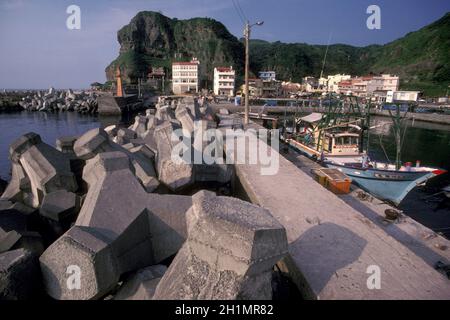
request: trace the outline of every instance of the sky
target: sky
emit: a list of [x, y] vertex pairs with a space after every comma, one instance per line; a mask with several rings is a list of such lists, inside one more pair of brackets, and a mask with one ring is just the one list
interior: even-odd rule
[[[167, 16], [182, 19], [197, 17], [210, 17], [222, 22], [232, 34], [240, 38], [243, 32], [243, 23], [232, 0], [58, 0], [0, 0], [0, 88], [11, 89], [43, 89], [52, 86], [56, 88], [86, 88], [94, 81], [102, 82], [106, 81], [104, 70], [118, 55], [117, 31], [131, 20], [138, 12], [143, 10], [158, 11]], [[246, 19], [252, 22], [261, 20], [265, 22], [263, 26], [253, 28], [252, 37], [269, 41], [300, 42], [311, 44], [343, 43], [358, 46], [388, 43], [422, 27], [442, 17], [445, 13], [450, 11], [450, 1], [446, 0], [285, 0], [235, 0], [241, 7]], [[378, 5], [381, 10], [381, 30], [369, 30], [365, 24], [369, 15], [366, 11], [369, 5]], [[66, 21], [70, 15], [65, 12], [70, 5], [78, 5], [81, 10], [81, 30], [69, 30], [66, 26]]]

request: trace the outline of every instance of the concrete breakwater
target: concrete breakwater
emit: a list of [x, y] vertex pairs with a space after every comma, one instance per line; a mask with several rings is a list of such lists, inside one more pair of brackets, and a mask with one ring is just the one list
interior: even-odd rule
[[269, 299], [272, 295], [272, 269], [287, 253], [286, 231], [267, 209], [234, 198], [217, 195], [213, 192], [203, 190], [189, 195], [198, 183], [230, 184], [233, 177], [233, 167], [228, 165], [180, 164], [170, 159], [173, 146], [170, 135], [175, 129], [192, 130], [195, 120], [205, 127], [217, 127], [213, 114], [207, 105], [200, 105], [194, 100], [187, 99], [176, 105], [157, 105], [156, 110], [148, 110], [145, 115], [137, 116], [133, 125], [128, 128], [110, 126], [104, 129], [93, 129], [78, 137], [61, 137], [56, 144], [56, 149], [47, 144], [35, 133], [27, 133], [11, 144], [9, 153], [12, 166], [12, 178], [0, 200], [0, 299], [29, 299], [49, 296], [56, 299]]
[[14, 92], [8, 92], [4, 93], [0, 96], [1, 102], [2, 100], [0, 111], [17, 111], [21, 110], [32, 111], [75, 111], [81, 113], [97, 114], [98, 107], [97, 98], [97, 94], [93, 92], [86, 93], [85, 91], [75, 92], [71, 89], [67, 90], [57, 90], [51, 88], [47, 91]]

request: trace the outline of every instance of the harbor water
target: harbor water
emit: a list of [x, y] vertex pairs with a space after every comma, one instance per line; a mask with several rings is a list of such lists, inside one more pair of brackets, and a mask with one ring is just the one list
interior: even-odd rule
[[22, 135], [30, 132], [34, 132], [40, 135], [43, 141], [50, 145], [55, 146], [57, 138], [67, 136], [78, 136], [93, 128], [100, 127], [104, 127], [111, 124], [128, 123], [131, 119], [118, 117], [101, 117], [94, 115], [86, 115], [73, 112], [57, 112], [53, 113], [47, 112], [31, 112], [24, 111], [12, 113], [0, 113], [0, 179], [9, 180], [11, 176], [11, 164], [9, 158], [9, 147], [11, 143]]

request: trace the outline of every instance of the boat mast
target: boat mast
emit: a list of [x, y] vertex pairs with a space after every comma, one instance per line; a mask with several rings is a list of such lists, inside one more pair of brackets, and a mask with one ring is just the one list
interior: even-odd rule
[[401, 129], [401, 124], [402, 120], [400, 110], [400, 105], [396, 103], [396, 111], [394, 116], [389, 108], [389, 113], [393, 122], [393, 127], [396, 146], [396, 160], [395, 162], [396, 170], [399, 170], [401, 167], [401, 150], [402, 146]]

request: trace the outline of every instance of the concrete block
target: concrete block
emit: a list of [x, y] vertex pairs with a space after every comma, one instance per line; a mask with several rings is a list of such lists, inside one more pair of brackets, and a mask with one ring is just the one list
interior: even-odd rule
[[[94, 158], [98, 153], [120, 152], [129, 157], [133, 166], [132, 170], [139, 179], [148, 192], [154, 191], [159, 185], [152, 162], [136, 154], [131, 153], [124, 147], [112, 142], [104, 130], [100, 129], [93, 129], [84, 134], [75, 144], [75, 151], [78, 157], [87, 160]], [[83, 178], [90, 186], [90, 174], [84, 172], [84, 171], [91, 172], [89, 161], [87, 161], [86, 167], [83, 172]], [[130, 136], [135, 138], [136, 134], [132, 131], [127, 129], [119, 129], [118, 137], [126, 135], [131, 132]], [[124, 163], [128, 163], [128, 159], [122, 159], [119, 165], [120, 166]], [[94, 173], [93, 179], [95, 179], [95, 175]], [[91, 163], [98, 163], [95, 161]]]
[[109, 143], [109, 139], [108, 135], [104, 130], [100, 128], [96, 128], [88, 131], [84, 134], [76, 141], [74, 146], [74, 150], [78, 158], [85, 160], [88, 160], [94, 157], [99, 153], [113, 151]]
[[176, 118], [174, 113], [171, 107], [167, 105], [165, 106], [158, 107], [155, 114], [155, 117], [159, 122], [163, 122], [172, 120]]
[[64, 222], [68, 220], [74, 219], [78, 213], [80, 209], [80, 197], [74, 193], [63, 190], [59, 190], [45, 195], [41, 206], [39, 211], [41, 215], [47, 218], [57, 222]]
[[14, 163], [20, 163], [24, 171], [30, 182], [31, 188], [30, 200], [24, 199], [24, 202], [35, 208], [39, 206], [42, 201], [43, 196], [48, 193], [59, 190], [77, 191], [77, 186], [76, 179], [71, 171], [69, 158], [61, 152], [42, 142], [39, 135], [32, 133], [28, 133], [17, 140], [10, 146], [10, 154], [11, 158]]
[[126, 144], [130, 142], [130, 140], [135, 139], [137, 138], [137, 134], [133, 130], [126, 128], [120, 128], [117, 134], [117, 143], [121, 145], [122, 145]]
[[284, 228], [273, 218], [268, 210], [234, 198], [222, 197], [217, 197], [214, 193], [202, 191], [193, 196], [193, 205], [188, 214], [188, 238], [158, 285], [153, 299], [271, 299], [271, 268], [288, 253], [286, 232]]
[[177, 108], [175, 112], [176, 119], [181, 123], [183, 130], [184, 130], [188, 133], [192, 133], [194, 130], [194, 119], [193, 117], [185, 106], [180, 104]]
[[12, 162], [12, 177], [7, 187], [1, 196], [0, 199], [5, 200], [16, 202], [20, 202], [24, 201], [26, 193], [31, 193], [31, 186], [30, 181], [28, 177], [20, 164], [16, 162]]
[[155, 159], [156, 155], [154, 151], [149, 147], [147, 145], [143, 144], [144, 145], [135, 146], [129, 150], [130, 152], [134, 154], [138, 154], [144, 156], [153, 163], [153, 162]]
[[154, 135], [154, 129], [149, 129], [144, 136], [143, 140], [145, 145], [151, 149], [156, 155], [157, 152], [157, 144]]
[[36, 209], [34, 208], [29, 207], [20, 202], [13, 202], [6, 200], [1, 200], [0, 198], [0, 213], [1, 215], [2, 211], [9, 210], [14, 210], [21, 213], [22, 214], [26, 215], [30, 215], [36, 211]]
[[42, 237], [38, 232], [27, 230], [31, 220], [29, 216], [15, 210], [5, 210], [0, 213], [0, 253], [21, 248], [26, 249], [38, 255], [40, 255], [44, 250], [44, 246]]
[[193, 183], [193, 167], [191, 164], [180, 162], [182, 163], [177, 162], [172, 159], [172, 150], [177, 142], [173, 142], [171, 138], [173, 131], [178, 128], [171, 122], [164, 122], [155, 129], [154, 135], [157, 146], [157, 171], [159, 180], [172, 190], [177, 190], [188, 186]]
[[[130, 169], [130, 160], [125, 154], [118, 152], [100, 154], [88, 161], [85, 174], [90, 184], [83, 206], [73, 227], [47, 249], [41, 257], [41, 264], [48, 294], [57, 299], [97, 299], [103, 296], [116, 285], [121, 275], [127, 272], [151, 265], [158, 264], [176, 253], [181, 247], [187, 235], [186, 214], [192, 204], [191, 197], [147, 194]], [[75, 292], [64, 288], [67, 277], [66, 269], [71, 265], [78, 265], [83, 273], [82, 289]]]
[[186, 236], [185, 214], [192, 204], [191, 197], [150, 194], [146, 193], [142, 186], [130, 170], [129, 159], [124, 155], [116, 152], [100, 154], [94, 159], [89, 161], [85, 171], [89, 181], [90, 187], [75, 225], [94, 227], [109, 230], [115, 235], [120, 235], [137, 217], [146, 207], [151, 214], [148, 218], [152, 221], [151, 232], [154, 240], [153, 247], [155, 262], [159, 262], [176, 253], [181, 246]]
[[[89, 299], [98, 299], [106, 294], [115, 287], [122, 274], [137, 269], [153, 264], [153, 258], [151, 246], [151, 237], [147, 210], [145, 209], [119, 234], [114, 234], [114, 230], [92, 227], [75, 226], [50, 246], [40, 258], [42, 272], [47, 293], [55, 299], [69, 300], [78, 299], [84, 300]], [[71, 290], [67, 286], [67, 268], [76, 265], [82, 273], [80, 290]], [[118, 219], [113, 219], [118, 223]]]
[[[83, 300], [99, 298], [113, 287], [119, 278], [118, 265], [111, 245], [111, 240], [98, 229], [75, 226], [51, 245], [40, 257], [40, 264], [46, 292], [55, 299], [64, 300]], [[69, 277], [71, 272], [79, 272], [80, 278], [79, 286], [72, 286]]]
[[111, 139], [112, 139], [117, 136], [118, 130], [119, 130], [119, 126], [117, 125], [111, 125], [103, 129], [108, 135], [110, 138]]
[[[155, 116], [154, 114], [150, 114], [147, 112], [146, 111], [146, 116], [148, 121], [147, 124], [147, 130], [149, 130], [153, 129], [158, 125], [158, 121]], [[148, 109], [147, 111], [149, 111]]]
[[142, 138], [147, 130], [147, 126], [148, 118], [144, 116], [136, 116], [135, 119], [135, 121], [131, 128], [131, 130], [135, 132], [137, 136], [138, 137]]
[[41, 292], [40, 288], [41, 284], [41, 278], [38, 259], [38, 256], [24, 249], [15, 250], [6, 252], [0, 254], [0, 300], [29, 300], [38, 297]]
[[157, 285], [167, 269], [167, 267], [162, 265], [155, 265], [140, 270], [125, 279], [123, 284], [115, 296], [114, 295], [114, 300], [151, 300], [153, 296], [156, 289]]
[[74, 145], [77, 139], [77, 137], [62, 137], [56, 140], [56, 149], [61, 152], [67, 154], [72, 157], [73, 156], [75, 155], [74, 150]]
[[232, 165], [222, 164], [210, 164], [212, 165], [204, 164], [199, 165], [194, 165], [194, 169], [195, 179], [196, 182], [213, 182], [226, 183], [231, 182], [232, 178], [234, 174], [234, 170]]

